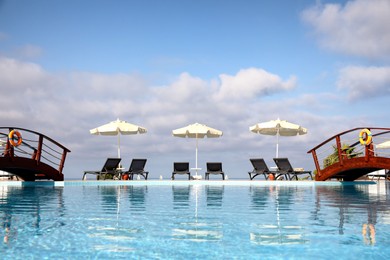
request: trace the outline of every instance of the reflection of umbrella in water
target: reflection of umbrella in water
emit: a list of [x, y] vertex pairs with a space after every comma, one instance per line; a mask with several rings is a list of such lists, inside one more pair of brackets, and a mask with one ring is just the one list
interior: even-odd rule
[[[301, 235], [304, 233], [301, 226], [295, 225], [281, 225], [281, 213], [284, 212], [283, 216], [284, 215], [287, 215], [286, 210], [286, 206], [292, 203], [292, 199], [293, 195], [290, 188], [288, 189], [283, 188], [280, 191], [278, 187], [273, 186], [272, 189], [273, 197], [275, 204], [276, 221], [276, 225], [268, 224], [257, 225], [257, 228], [260, 228], [259, 232], [250, 232], [250, 238], [251, 242], [257, 244], [262, 245], [299, 244], [304, 244], [308, 241]], [[284, 219], [287, 217], [285, 216], [282, 218]]]
[[277, 120], [273, 120], [266, 122], [259, 123], [254, 125], [249, 128], [252, 132], [265, 135], [270, 135], [277, 136], [276, 153], [276, 158], [279, 158], [278, 147], [279, 149], [279, 136], [292, 136], [303, 135], [307, 133], [307, 129], [299, 125], [294, 124], [278, 118]]
[[[214, 223], [198, 221], [198, 198], [199, 192], [204, 187], [201, 185], [191, 185], [194, 194], [195, 200], [195, 213], [193, 221], [188, 221], [176, 223], [175, 227], [173, 230], [173, 235], [174, 239], [183, 240], [187, 240], [195, 242], [202, 242], [217, 241], [221, 240], [222, 236], [223, 236], [221, 231], [222, 225], [218, 222]], [[177, 200], [179, 195], [184, 195], [188, 200], [188, 194], [184, 193], [179, 194], [175, 194]]]
[[146, 128], [129, 123], [128, 122], [117, 119], [117, 120], [101, 126], [90, 130], [90, 133], [94, 135], [114, 136], [117, 135], [118, 137], [118, 158], [122, 158], [120, 156], [120, 135], [125, 135], [142, 134], [147, 132]]
[[191, 138], [195, 138], [196, 140], [196, 164], [195, 162], [196, 175], [197, 177], [198, 163], [198, 139], [207, 137], [210, 138], [215, 138], [223, 136], [223, 132], [219, 130], [209, 127], [203, 124], [195, 123], [182, 128], [177, 129], [172, 131], [173, 136], [185, 138], [186, 137]]

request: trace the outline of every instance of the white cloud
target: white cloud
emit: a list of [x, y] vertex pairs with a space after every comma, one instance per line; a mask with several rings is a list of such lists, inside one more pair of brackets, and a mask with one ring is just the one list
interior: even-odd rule
[[390, 67], [366, 67], [350, 66], [342, 69], [339, 71], [338, 87], [342, 89], [347, 89], [349, 94], [348, 95], [351, 100], [372, 98], [373, 97], [390, 96]]
[[85, 98], [90, 99], [96, 98], [104, 96], [106, 100], [116, 98], [123, 100], [129, 99], [139, 99], [148, 94], [149, 93], [145, 93], [146, 80], [141, 75], [133, 74], [125, 74], [121, 73], [111, 74], [103, 74], [83, 72], [74, 72], [64, 76], [68, 83], [78, 87], [72, 89]]
[[[218, 80], [205, 80], [183, 72], [169, 83], [156, 86], [149, 83], [146, 76], [129, 74], [104, 74], [80, 72], [60, 73], [50, 73], [37, 64], [6, 58], [0, 58], [0, 92], [0, 120], [2, 126], [19, 126], [40, 132], [56, 140], [72, 151], [67, 157], [65, 172], [67, 177], [81, 177], [82, 170], [95, 168], [107, 157], [116, 155], [117, 138], [113, 137], [102, 137], [90, 135], [88, 130], [118, 118], [149, 128], [146, 135], [128, 136], [121, 137], [121, 151], [123, 163], [127, 168], [131, 158], [140, 157], [148, 158], [148, 168], [153, 178], [163, 174], [165, 179], [171, 173], [172, 161], [177, 160], [189, 161], [192, 165], [194, 158], [195, 140], [172, 137], [171, 130], [197, 121], [224, 131], [223, 137], [210, 140], [199, 140], [199, 162], [203, 165], [206, 160], [214, 160], [223, 161], [230, 177], [245, 177], [249, 166], [249, 158], [257, 156], [272, 158], [275, 154], [275, 138], [256, 135], [249, 131], [249, 126], [262, 121], [267, 121], [279, 117], [309, 128], [309, 134], [298, 138], [280, 140], [280, 154], [291, 157], [294, 162], [306, 162], [305, 168], [311, 168], [312, 161], [307, 151], [335, 131], [347, 129], [349, 125], [354, 126], [355, 119], [333, 113], [339, 110], [339, 100], [334, 101], [335, 97], [328, 94], [281, 97], [259, 100], [259, 96], [275, 94], [289, 90], [295, 86], [295, 79], [282, 80], [279, 76], [258, 68], [244, 69], [233, 75], [222, 74]], [[225, 96], [224, 100], [216, 100]]]
[[13, 90], [9, 92], [17, 93], [16, 92], [26, 88], [27, 82], [30, 86], [42, 84], [48, 76], [44, 70], [38, 65], [34, 63], [23, 62], [13, 59], [8, 58], [0, 57], [0, 81], [3, 87], [6, 86]]
[[357, 0], [353, 1], [348, 1], [343, 7], [339, 4], [327, 4], [323, 5], [319, 4], [311, 8], [305, 10], [302, 14], [303, 20], [312, 26], [322, 46], [331, 50], [351, 55], [370, 58], [388, 59], [390, 55], [390, 1], [386, 0]]
[[221, 83], [220, 88], [218, 92], [215, 96], [216, 100], [233, 100], [252, 99], [258, 96], [263, 96], [272, 94], [283, 91], [289, 90], [295, 87], [296, 83], [296, 77], [290, 77], [287, 81], [283, 81], [279, 76], [268, 72], [262, 69], [252, 68], [247, 69], [242, 69], [234, 76], [223, 74], [219, 75]]
[[155, 88], [154, 92], [159, 99], [171, 101], [173, 97], [175, 101], [174, 104], [181, 105], [185, 104], [194, 100], [207, 96], [207, 92], [209, 91], [208, 87], [208, 83], [200, 78], [194, 77], [187, 73], [182, 73], [179, 77], [174, 80], [170, 85], [157, 87]]

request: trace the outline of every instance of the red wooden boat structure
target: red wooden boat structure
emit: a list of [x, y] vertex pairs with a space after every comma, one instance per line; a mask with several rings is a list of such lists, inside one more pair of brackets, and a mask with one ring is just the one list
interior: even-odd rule
[[26, 181], [33, 181], [42, 179], [58, 181], [63, 181], [64, 179], [63, 170], [67, 153], [71, 151], [54, 140], [40, 133], [27, 129], [15, 127], [0, 127], [0, 170], [15, 175], [20, 179]]
[[379, 170], [385, 169], [390, 170], [390, 149], [378, 149], [377, 145], [390, 140], [390, 128], [364, 127], [358, 127], [335, 135], [315, 147], [307, 152], [312, 154], [316, 168], [315, 177], [315, 181], [325, 181], [334, 178], [346, 181], [353, 181], [369, 173]]

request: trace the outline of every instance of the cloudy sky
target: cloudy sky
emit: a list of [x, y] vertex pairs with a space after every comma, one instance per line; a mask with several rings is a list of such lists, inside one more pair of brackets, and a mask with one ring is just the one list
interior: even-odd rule
[[90, 135], [89, 130], [119, 118], [147, 128], [148, 134], [121, 137], [122, 164], [127, 168], [132, 158], [147, 158], [151, 178], [170, 177], [173, 161], [189, 161], [192, 168], [195, 163], [195, 140], [172, 137], [171, 130], [197, 122], [202, 123], [223, 131], [223, 137], [215, 139], [203, 139], [199, 141], [199, 166], [204, 169], [206, 161], [221, 161], [229, 178], [248, 178], [247, 172], [252, 169], [248, 158], [263, 157], [270, 166], [275, 155], [276, 137], [251, 133], [248, 128], [256, 123], [281, 118], [308, 128], [308, 135], [293, 137], [280, 137], [279, 157], [288, 157], [294, 166], [314, 169], [313, 159], [307, 151], [333, 135], [348, 129], [363, 126], [389, 127], [390, 69], [390, 0], [353, 0], [347, 1], [283, 0], [245, 1], [231, 0], [105, 1], [0, 0], [0, 125], [22, 127], [40, 132], [56, 140], [71, 150], [66, 162], [64, 172], [67, 179], [81, 177], [84, 170], [100, 169], [106, 158], [117, 156], [117, 138]]

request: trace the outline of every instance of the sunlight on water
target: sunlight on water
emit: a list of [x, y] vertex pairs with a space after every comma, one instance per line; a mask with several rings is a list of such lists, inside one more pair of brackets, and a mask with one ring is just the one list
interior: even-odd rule
[[330, 185], [285, 186], [217, 185], [157, 185], [34, 187], [0, 187], [0, 214], [2, 243], [0, 247], [2, 259], [41, 258], [102, 258], [107, 259], [126, 258], [169, 259], [204, 259], [227, 258], [245, 259], [254, 258], [299, 258], [303, 257], [326, 259], [330, 258], [349, 259], [351, 255], [372, 258], [379, 258], [390, 254], [390, 214], [388, 210], [390, 191], [390, 183], [381, 182], [380, 184]]

